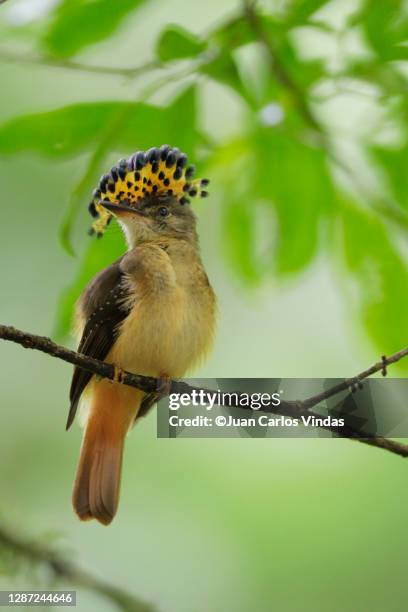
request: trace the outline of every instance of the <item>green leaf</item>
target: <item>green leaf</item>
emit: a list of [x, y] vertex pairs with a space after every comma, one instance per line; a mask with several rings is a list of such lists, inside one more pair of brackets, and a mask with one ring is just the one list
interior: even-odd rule
[[118, 258], [125, 250], [125, 245], [122, 233], [116, 225], [112, 222], [103, 238], [99, 239], [90, 239], [89, 245], [80, 266], [74, 279], [70, 286], [64, 291], [60, 298], [58, 306], [57, 315], [54, 327], [53, 336], [58, 339], [62, 339], [68, 335], [72, 327], [74, 305], [89, 280], [103, 268], [107, 266]]
[[133, 107], [136, 113], [138, 108], [130, 103], [102, 102], [100, 103], [88, 103], [71, 105], [53, 111], [23, 116], [11, 120], [0, 127], [0, 154], [9, 154], [29, 150], [54, 157], [63, 157], [89, 150], [97, 143], [101, 133], [114, 119], [119, 109], [125, 107]]
[[330, 0], [294, 0], [289, 4], [289, 8], [285, 16], [286, 23], [291, 26], [300, 25], [308, 21], [312, 15], [325, 5]]
[[133, 152], [138, 149], [145, 149], [165, 143], [178, 147], [190, 155], [194, 152], [195, 147], [203, 142], [202, 138], [197, 129], [197, 92], [194, 85], [185, 89], [165, 107], [161, 107], [142, 104], [137, 104], [137, 110], [131, 114], [122, 128], [117, 130], [114, 140], [117, 150]]
[[367, 39], [373, 48], [383, 61], [389, 61], [408, 58], [407, 47], [403, 45], [408, 41], [408, 15], [405, 0], [390, 0], [386, 2], [378, 2], [378, 0], [367, 0], [362, 8], [353, 21], [361, 24], [364, 30]]
[[[30, 150], [40, 154], [56, 157], [63, 157], [90, 150], [100, 143], [101, 139], [106, 139], [106, 149], [123, 151], [127, 149], [130, 153], [138, 149], [144, 149], [168, 141], [175, 146], [185, 147], [190, 150], [197, 140], [197, 133], [195, 129], [196, 97], [194, 86], [183, 92], [166, 107], [153, 106], [141, 103], [121, 102], [107, 102], [76, 104], [49, 112], [23, 116], [12, 120], [0, 127], [0, 154], [10, 154]], [[180, 117], [188, 129], [180, 129]], [[118, 116], [123, 119], [118, 123]]]
[[336, 205], [335, 192], [329, 172], [325, 152], [293, 138], [285, 124], [271, 128], [254, 126], [253, 132], [246, 137], [232, 141], [216, 152], [210, 163], [220, 172], [218, 181], [224, 185], [223, 206], [224, 247], [229, 260], [233, 267], [247, 282], [255, 283], [273, 271], [281, 276], [297, 273], [305, 268], [311, 261], [321, 243], [322, 229], [331, 223]]
[[403, 147], [393, 149], [382, 147], [376, 147], [371, 150], [376, 161], [380, 163], [387, 177], [390, 189], [397, 203], [403, 208], [408, 211], [408, 179], [407, 170], [408, 148], [408, 144], [405, 143]]
[[278, 225], [278, 236], [276, 250], [273, 256], [278, 274], [285, 274], [297, 272], [304, 268], [312, 259], [318, 247], [319, 231], [322, 220], [332, 214], [334, 207], [334, 190], [328, 170], [325, 152], [294, 139], [283, 129], [266, 128], [258, 131], [255, 137], [255, 167], [251, 177], [257, 197], [270, 203], [275, 209]]
[[49, 52], [58, 57], [70, 57], [88, 45], [98, 42], [111, 35], [123, 20], [127, 14], [140, 6], [146, 0], [88, 0], [65, 0], [57, 6], [54, 12], [50, 26], [43, 39], [43, 43]]
[[85, 171], [80, 180], [76, 185], [71, 194], [69, 203], [66, 209], [60, 229], [60, 238], [62, 246], [71, 256], [75, 253], [71, 242], [71, 232], [73, 224], [86, 192], [91, 192], [95, 175], [102, 166], [108, 150], [114, 141], [117, 134], [122, 132], [124, 126], [134, 113], [134, 105], [130, 104], [126, 105], [119, 105], [114, 116], [106, 125], [99, 135], [98, 142], [88, 163]]
[[[290, 75], [292, 81], [296, 84], [298, 88], [307, 90], [314, 83], [325, 76], [324, 61], [319, 59], [307, 61], [303, 59], [299, 59], [289, 38], [285, 36], [281, 38], [279, 44], [276, 48], [276, 54], [286, 73]], [[307, 91], [301, 92], [305, 98], [307, 95]]]
[[254, 98], [247, 88], [241, 77], [235, 61], [230, 52], [224, 49], [219, 51], [213, 59], [199, 68], [201, 72], [209, 76], [214, 80], [229, 87], [237, 93], [247, 102], [249, 106], [253, 108], [255, 107]]
[[256, 40], [256, 36], [247, 19], [242, 16], [239, 16], [234, 19], [222, 25], [211, 33], [210, 37], [210, 41], [220, 47], [226, 48], [232, 51], [240, 47], [253, 42]]
[[260, 280], [260, 276], [257, 264], [255, 260], [256, 235], [254, 210], [248, 204], [248, 200], [230, 197], [227, 201], [223, 211], [223, 224], [227, 238], [224, 244], [226, 255], [235, 271], [241, 276], [246, 283], [251, 284], [255, 284]]
[[179, 26], [168, 26], [161, 32], [156, 45], [156, 55], [160, 61], [165, 62], [193, 57], [195, 57], [204, 51], [206, 47], [206, 43], [185, 29]]
[[382, 353], [389, 354], [398, 350], [408, 341], [408, 270], [405, 262], [395, 247], [386, 229], [376, 217], [347, 203], [342, 208], [343, 243], [347, 266], [357, 283], [357, 301], [361, 309], [363, 321], [368, 332]]

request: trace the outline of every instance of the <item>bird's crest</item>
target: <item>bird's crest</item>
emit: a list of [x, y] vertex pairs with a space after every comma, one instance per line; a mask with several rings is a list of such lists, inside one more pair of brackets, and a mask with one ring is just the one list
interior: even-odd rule
[[113, 215], [102, 206], [101, 201], [106, 201], [118, 203], [123, 202], [136, 207], [145, 197], [158, 196], [174, 196], [182, 205], [190, 203], [189, 197], [206, 197], [208, 192], [204, 189], [210, 182], [206, 179], [193, 179], [195, 170], [194, 166], [188, 164], [187, 156], [178, 149], [165, 145], [158, 148], [152, 148], [145, 152], [141, 151], [135, 153], [127, 160], [123, 159], [108, 173], [101, 177], [98, 188], [93, 192], [93, 197], [88, 209], [95, 220], [89, 233], [102, 236]]

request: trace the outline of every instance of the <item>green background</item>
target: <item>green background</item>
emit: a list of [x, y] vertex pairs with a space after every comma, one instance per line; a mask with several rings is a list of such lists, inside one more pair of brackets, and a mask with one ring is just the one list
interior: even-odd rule
[[[113, 225], [100, 243], [87, 237], [87, 203], [101, 173], [134, 150], [164, 143], [182, 147], [211, 180], [209, 199], [196, 203], [204, 262], [219, 301], [219, 326], [213, 353], [197, 377], [347, 377], [408, 343], [407, 230], [408, 186], [405, 166], [408, 135], [406, 105], [408, 16], [403, 2], [312, 1], [266, 2], [259, 7], [266, 33], [301, 97], [277, 80], [259, 44], [241, 23], [234, 37], [224, 25], [243, 11], [235, 0], [118, 2], [90, 1], [38, 2], [11, 0], [0, 6], [0, 174], [2, 215], [0, 227], [1, 286], [0, 321], [75, 346], [67, 332], [73, 301], [87, 278], [121, 252], [119, 229]], [[127, 438], [119, 514], [109, 528], [77, 522], [69, 500], [81, 437], [79, 426], [64, 432], [71, 368], [67, 364], [4, 342], [0, 344], [0, 522], [21, 535], [52, 543], [84, 568], [152, 603], [162, 612], [357, 610], [406, 610], [407, 532], [405, 512], [408, 466], [396, 456], [346, 440], [214, 440], [157, 440], [154, 411]], [[46, 568], [9, 567], [0, 554], [0, 589], [48, 586]], [[139, 66], [158, 57], [165, 65], [136, 77], [81, 71], [69, 62], [115, 67]], [[113, 604], [97, 594], [78, 589], [78, 610], [112, 610]], [[326, 142], [299, 110], [303, 99], [314, 112]], [[203, 52], [210, 53], [201, 68], [190, 68]], [[391, 374], [404, 375], [406, 368], [396, 366]], [[75, 256], [68, 255], [68, 237]], [[169, 29], [171, 23], [187, 30]]]

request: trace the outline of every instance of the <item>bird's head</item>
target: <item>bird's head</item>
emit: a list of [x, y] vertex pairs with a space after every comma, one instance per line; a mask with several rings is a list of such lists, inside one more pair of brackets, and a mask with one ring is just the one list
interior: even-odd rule
[[192, 241], [196, 241], [196, 217], [190, 206], [190, 197], [204, 197], [208, 194], [205, 188], [209, 182], [205, 179], [193, 179], [194, 167], [187, 165], [187, 156], [178, 149], [164, 145], [159, 148], [153, 148], [145, 152], [137, 152], [127, 160], [121, 160], [109, 173], [102, 176], [88, 209], [95, 218], [90, 233], [102, 236], [112, 216], [116, 217], [123, 229], [130, 247], [140, 242], [154, 239], [158, 237], [183, 238]]

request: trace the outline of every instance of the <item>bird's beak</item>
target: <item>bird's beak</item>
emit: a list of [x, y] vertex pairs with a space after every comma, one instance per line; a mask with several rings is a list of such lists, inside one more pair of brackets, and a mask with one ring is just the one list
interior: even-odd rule
[[142, 216], [147, 216], [143, 212], [129, 205], [122, 203], [118, 204], [103, 200], [98, 203], [104, 208], [110, 212], [111, 212], [117, 216], [121, 216], [125, 214], [136, 214]]

